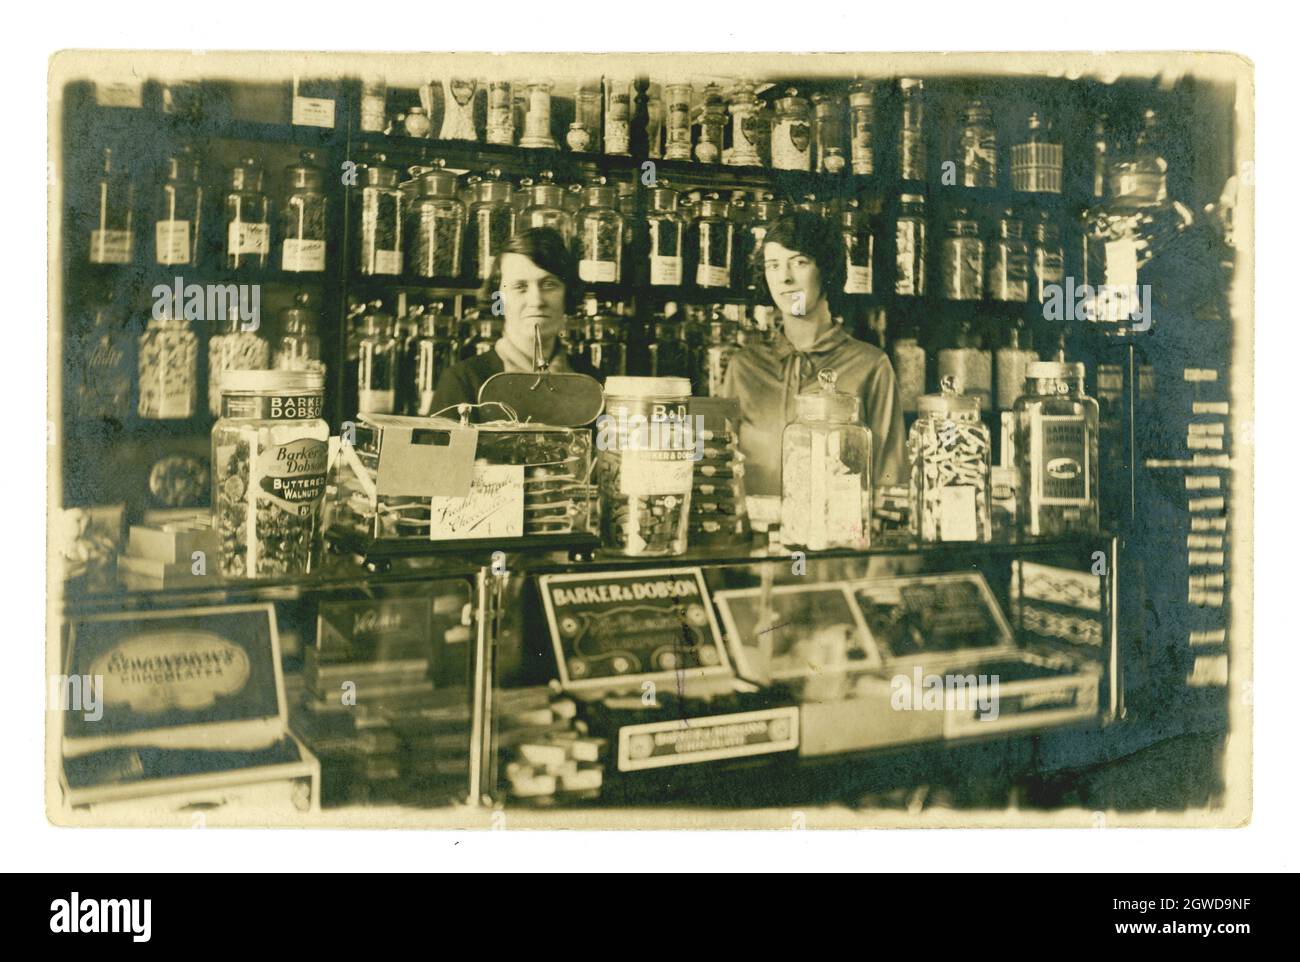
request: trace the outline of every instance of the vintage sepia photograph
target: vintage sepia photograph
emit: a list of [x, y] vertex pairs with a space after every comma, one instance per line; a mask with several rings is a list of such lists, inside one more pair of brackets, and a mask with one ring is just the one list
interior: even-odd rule
[[733, 829], [1241, 827], [1252, 819], [1252, 577], [1254, 445], [1254, 65], [1235, 53], [445, 53], [63, 50], [49, 60], [48, 514], [45, 817], [69, 827]]

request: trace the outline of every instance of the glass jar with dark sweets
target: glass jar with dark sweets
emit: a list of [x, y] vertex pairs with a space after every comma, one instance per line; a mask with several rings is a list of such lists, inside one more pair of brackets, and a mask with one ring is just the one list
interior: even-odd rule
[[327, 197], [324, 191], [325, 172], [314, 163], [316, 158], [312, 151], [303, 151], [300, 156], [300, 163], [286, 168], [287, 195], [281, 213], [282, 254], [281, 267], [285, 272], [320, 272], [325, 270], [327, 247], [327, 226], [326, 221]]
[[266, 370], [270, 365], [270, 347], [266, 340], [254, 330], [248, 330], [241, 321], [238, 310], [233, 305], [228, 319], [215, 325], [216, 332], [208, 338], [208, 396], [210, 413], [215, 417], [220, 415], [223, 386], [228, 372], [242, 370]]
[[869, 214], [861, 209], [857, 200], [849, 200], [840, 216], [845, 258], [845, 272], [844, 293], [852, 295], [868, 295], [873, 293], [873, 273], [874, 239]]
[[1036, 362], [1027, 365], [1025, 394], [1014, 405], [1016, 456], [1019, 468], [1019, 487], [1017, 493], [1017, 519], [1022, 535], [1034, 537], [1052, 537], [1097, 531], [1099, 523], [1098, 462], [1098, 404], [1083, 392], [1084, 366], [1078, 363]]
[[457, 196], [457, 174], [443, 169], [445, 163], [440, 159], [433, 162], [436, 166], [419, 174], [420, 193], [411, 206], [409, 229], [412, 268], [417, 276], [427, 278], [460, 276], [462, 263], [462, 248], [467, 213]]
[[925, 392], [926, 378], [926, 350], [918, 341], [916, 325], [912, 324], [904, 332], [904, 336], [894, 340], [892, 347], [892, 357], [902, 411], [906, 414], [916, 413], [919, 397]]
[[991, 110], [983, 101], [977, 99], [969, 102], [962, 111], [958, 143], [958, 184], [965, 187], [994, 188], [997, 184], [997, 137]]
[[[74, 354], [76, 366], [74, 376], [74, 408], [77, 417], [88, 419], [99, 418], [122, 422], [129, 416], [133, 376], [134, 338], [127, 329], [124, 312], [106, 296], [90, 307], [88, 325], [79, 339], [78, 347]], [[73, 374], [71, 362], [68, 371]]]
[[1059, 140], [1049, 132], [1048, 126], [1036, 112], [1028, 117], [1027, 130], [1023, 142], [1011, 147], [1011, 168], [1012, 188], [1018, 191], [1031, 192], [1061, 193], [1062, 185], [1063, 151]]
[[681, 318], [666, 314], [656, 318], [653, 327], [653, 338], [648, 347], [651, 376], [672, 376], [689, 378], [691, 373], [691, 363], [690, 350]]
[[809, 171], [811, 167], [811, 145], [812, 137], [809, 102], [798, 95], [798, 91], [791, 87], [784, 96], [775, 102], [775, 118], [773, 123], [771, 139], [772, 167], [781, 170], [796, 170]]
[[588, 314], [585, 329], [583, 348], [593, 375], [599, 379], [625, 374], [627, 370], [623, 318], [613, 303], [590, 299], [587, 303]]
[[949, 221], [940, 249], [940, 276], [942, 297], [952, 300], [981, 300], [984, 292], [984, 241], [980, 236], [978, 223], [970, 217], [968, 211], [960, 208], [953, 219]]
[[512, 85], [510, 81], [497, 79], [488, 82], [488, 94], [486, 140], [487, 144], [514, 145], [515, 129], [512, 108]]
[[357, 387], [358, 391], [358, 411], [368, 413], [394, 413], [396, 405], [397, 373], [399, 361], [398, 342], [394, 334], [393, 317], [374, 308], [363, 315], [361, 337], [358, 347]]
[[111, 149], [104, 149], [101, 175], [98, 184], [97, 218], [90, 232], [89, 243], [89, 262], [93, 264], [130, 264], [134, 254], [134, 186], [127, 171], [116, 162]]
[[900, 198], [898, 215], [895, 224], [895, 269], [894, 290], [897, 295], [919, 297], [925, 295], [926, 259], [926, 229], [924, 196], [917, 194], [903, 194]]
[[502, 178], [500, 169], [491, 169], [482, 178], [472, 182], [471, 191], [473, 199], [469, 207], [465, 243], [469, 256], [472, 276], [484, 281], [490, 276], [494, 259], [515, 231], [515, 213], [512, 204], [512, 185]]
[[262, 191], [263, 173], [259, 164], [252, 158], [245, 158], [232, 168], [224, 203], [226, 224], [225, 231], [226, 240], [225, 265], [228, 269], [265, 268], [270, 256], [269, 204], [266, 196]]
[[1062, 285], [1064, 278], [1064, 253], [1060, 237], [1060, 228], [1051, 222], [1048, 214], [1042, 213], [1042, 219], [1034, 226], [1033, 275], [1037, 301], [1043, 302], [1048, 299], [1048, 287]]
[[408, 359], [404, 367], [413, 381], [406, 392], [409, 399], [409, 414], [417, 416], [429, 416], [434, 413], [433, 400], [439, 376], [455, 361], [454, 355], [455, 343], [448, 327], [448, 318], [442, 314], [442, 303], [434, 303], [420, 318], [420, 328], [415, 338], [407, 345]]
[[986, 542], [992, 539], [991, 500], [991, 454], [990, 433], [980, 419], [979, 398], [959, 393], [952, 378], [941, 378], [941, 394], [921, 396], [918, 403], [918, 417], [909, 431], [907, 445], [910, 468], [910, 511], [913, 536], [920, 542], [972, 541]]
[[706, 85], [703, 97], [703, 103], [700, 113], [699, 138], [695, 148], [696, 159], [702, 163], [718, 163], [722, 161], [723, 138], [726, 121], [726, 104], [722, 96], [721, 89], [717, 84], [711, 83]]
[[852, 173], [862, 175], [871, 175], [875, 173], [874, 156], [874, 137], [875, 107], [874, 84], [858, 78], [849, 86], [849, 102], [851, 122], [851, 150], [850, 157]]
[[781, 507], [781, 543], [788, 548], [816, 550], [869, 547], [870, 536], [873, 445], [871, 431], [860, 422], [860, 400], [856, 395], [836, 390], [837, 373], [826, 368], [818, 374], [819, 389], [796, 395], [796, 418], [785, 427], [782, 436]]
[[813, 95], [814, 113], [816, 125], [817, 171], [836, 175], [843, 170], [845, 163], [844, 122], [844, 101], [838, 97], [822, 93]]
[[212, 428], [213, 516], [219, 543], [219, 571], [226, 578], [299, 576], [310, 573], [319, 564], [330, 429], [321, 416], [323, 404], [323, 373], [311, 371], [240, 371], [231, 373], [223, 394], [221, 417]]
[[583, 207], [578, 211], [575, 227], [575, 251], [578, 261], [580, 279], [587, 283], [619, 283], [622, 275], [621, 271], [624, 224], [624, 217], [617, 209], [619, 194], [616, 187], [608, 184], [604, 177], [599, 177], [583, 191]]
[[1007, 302], [1025, 302], [1029, 297], [1029, 249], [1024, 237], [1023, 223], [1008, 209], [998, 221], [995, 235], [990, 247], [987, 266], [987, 292], [990, 299]]
[[730, 287], [732, 275], [732, 262], [735, 224], [728, 218], [728, 205], [715, 193], [711, 193], [702, 198], [690, 230], [690, 248], [694, 265], [694, 279], [697, 287], [707, 289], [726, 289]]
[[403, 268], [403, 215], [404, 199], [398, 184], [398, 170], [386, 165], [384, 155], [379, 155], [364, 168], [363, 179], [358, 191], [358, 270], [365, 275], [401, 275]]
[[926, 179], [926, 165], [927, 161], [924, 137], [924, 86], [922, 80], [915, 78], [902, 78], [899, 82], [902, 101], [902, 120], [899, 132], [899, 167], [900, 177], [905, 180], [922, 181]]
[[557, 230], [565, 239], [566, 244], [571, 244], [574, 232], [572, 216], [564, 209], [565, 189], [554, 182], [554, 174], [550, 171], [541, 171], [536, 179], [525, 186], [525, 205], [517, 221], [516, 230], [547, 227]]
[[272, 357], [272, 367], [277, 370], [302, 371], [306, 370], [325, 371], [321, 350], [320, 325], [320, 313], [312, 306], [310, 297], [303, 291], [296, 295], [292, 306], [281, 311], [279, 315], [281, 334], [275, 342]]
[[186, 146], [166, 160], [163, 180], [157, 196], [154, 237], [155, 245], [155, 263], [167, 266], [196, 266], [199, 260], [203, 201], [203, 189], [199, 179], [199, 160], [192, 147]]
[[138, 344], [138, 414], [141, 418], [155, 420], [183, 420], [193, 417], [197, 406], [197, 336], [186, 321], [165, 305], [156, 310]]
[[684, 239], [687, 227], [685, 217], [678, 211], [679, 195], [665, 180], [660, 179], [651, 191], [646, 219], [649, 236], [649, 281], [652, 286], [680, 286], [683, 282]]
[[727, 317], [719, 305], [709, 308], [709, 314], [704, 328], [697, 373], [699, 391], [703, 396], [714, 397], [720, 396], [726, 373], [733, 356], [739, 348], [736, 333], [736, 327]]

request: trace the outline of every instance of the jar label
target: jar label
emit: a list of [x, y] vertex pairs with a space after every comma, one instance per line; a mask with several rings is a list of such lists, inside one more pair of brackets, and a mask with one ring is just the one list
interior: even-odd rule
[[286, 239], [283, 243], [283, 253], [282, 270], [296, 272], [323, 271], [325, 267], [326, 253], [326, 242], [322, 240], [302, 240]]
[[1088, 506], [1091, 500], [1090, 475], [1090, 455], [1087, 423], [1082, 415], [1044, 415], [1035, 413], [1032, 417], [1029, 457], [1035, 490], [1030, 494], [1036, 506]]
[[403, 255], [402, 251], [388, 250], [377, 250], [374, 252], [373, 267], [373, 274], [398, 275], [402, 273]]
[[233, 418], [249, 418], [265, 420], [294, 420], [317, 419], [322, 416], [323, 398], [319, 393], [298, 395], [247, 396], [222, 396], [221, 416]]
[[870, 175], [874, 173], [874, 155], [872, 137], [871, 117], [869, 113], [860, 114], [855, 110], [854, 117], [851, 146], [851, 160], [853, 173], [857, 174]]
[[232, 255], [265, 255], [269, 253], [270, 245], [270, 231], [269, 224], [243, 221], [232, 221], [228, 228], [228, 252]]
[[[306, 572], [310, 566], [312, 546], [319, 524], [319, 510], [325, 492], [328, 449], [327, 441], [301, 437], [282, 445], [255, 450], [250, 459], [246, 499], [247, 571], [249, 575]], [[222, 484], [240, 480], [233, 476]], [[250, 439], [250, 445], [256, 449], [256, 441]]]
[[657, 285], [676, 286], [682, 284], [683, 266], [683, 259], [677, 256], [651, 255], [650, 262], [650, 284]]
[[292, 125], [311, 126], [332, 129], [335, 125], [335, 101], [331, 99], [294, 96], [292, 107]]
[[693, 480], [694, 466], [690, 450], [626, 450], [621, 453], [621, 467], [619, 473], [620, 494], [632, 496], [667, 496], [676, 495], [685, 499], [689, 494]]
[[701, 287], [728, 287], [730, 282], [730, 272], [724, 267], [701, 264], [697, 266], [696, 284]]
[[608, 261], [588, 259], [582, 259], [579, 264], [579, 275], [581, 280], [590, 283], [617, 283], [617, 265], [612, 261]]
[[978, 541], [978, 525], [976, 509], [976, 488], [968, 485], [951, 485], [939, 489], [937, 510], [939, 523], [940, 541]]
[[801, 122], [780, 121], [774, 126], [772, 141], [772, 164], [776, 169], [797, 170], [810, 170], [810, 132], [808, 124]]
[[907, 296], [920, 296], [924, 294], [925, 240], [923, 222], [901, 219], [897, 222], [895, 240], [896, 252], [895, 294]]
[[395, 390], [382, 390], [364, 389], [359, 391], [358, 405], [360, 411], [366, 413], [393, 413], [395, 406]]
[[161, 220], [156, 222], [155, 238], [156, 250], [156, 262], [161, 265], [189, 264], [191, 259], [190, 224], [189, 220]]
[[846, 269], [846, 278], [844, 288], [844, 293], [863, 295], [873, 293], [872, 267], [868, 266], [858, 266], [848, 265]]
[[125, 230], [91, 230], [89, 261], [93, 264], [130, 264], [132, 253], [132, 232]]

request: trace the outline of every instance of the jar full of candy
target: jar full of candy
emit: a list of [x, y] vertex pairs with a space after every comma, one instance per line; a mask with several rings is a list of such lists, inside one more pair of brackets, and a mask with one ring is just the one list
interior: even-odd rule
[[910, 502], [913, 536], [921, 542], [961, 541], [987, 542], [991, 539], [990, 490], [991, 451], [990, 433], [980, 419], [980, 403], [978, 397], [957, 393], [954, 379], [946, 376], [941, 383], [941, 394], [921, 396], [918, 402], [918, 416], [909, 433], [907, 446], [910, 466]]
[[819, 388], [796, 396], [796, 419], [786, 426], [782, 436], [781, 541], [788, 548], [816, 550], [865, 547], [869, 545], [872, 484], [871, 473], [873, 440], [870, 430], [861, 423], [859, 397], [836, 389], [837, 374], [826, 368], [818, 374]]
[[1083, 392], [1084, 364], [1055, 361], [1037, 361], [1026, 365], [1025, 394], [1016, 400], [1014, 408], [1016, 453], [1020, 476], [1017, 497], [1017, 519], [1023, 536], [1046, 537], [1095, 532], [1099, 524], [1098, 471], [1098, 403]]

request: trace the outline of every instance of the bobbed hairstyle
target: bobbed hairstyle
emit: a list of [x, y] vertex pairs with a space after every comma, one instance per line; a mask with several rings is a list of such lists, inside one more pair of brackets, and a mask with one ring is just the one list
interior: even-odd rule
[[[799, 252], [814, 261], [821, 276], [822, 297], [826, 299], [832, 315], [842, 316], [844, 308], [845, 263], [842, 238], [836, 217], [823, 218], [809, 211], [795, 210], [782, 215], [766, 233], [762, 244], [778, 243], [790, 250]], [[768, 306], [776, 304], [765, 282], [759, 291], [759, 302]], [[760, 265], [764, 259], [763, 250], [754, 253]]]
[[501, 266], [504, 255], [513, 253], [525, 256], [537, 266], [559, 278], [565, 286], [565, 312], [570, 315], [576, 312], [581, 302], [582, 286], [578, 275], [576, 262], [560, 232], [551, 227], [538, 227], [521, 231], [508, 240], [494, 259], [490, 273], [477, 293], [478, 305], [481, 310], [491, 310], [494, 294], [501, 289]]

